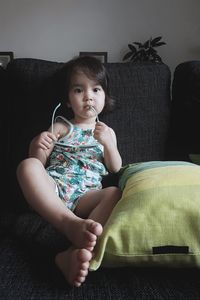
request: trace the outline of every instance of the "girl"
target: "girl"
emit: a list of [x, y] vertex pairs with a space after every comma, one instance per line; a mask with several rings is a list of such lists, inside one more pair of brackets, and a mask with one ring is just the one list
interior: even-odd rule
[[57, 254], [55, 260], [57, 266], [62, 272], [69, 284], [79, 287], [87, 276], [90, 262], [97, 238], [102, 234], [103, 227], [121, 195], [119, 188], [112, 186], [102, 189], [101, 180], [107, 171], [115, 173], [121, 169], [122, 161], [117, 146], [116, 136], [113, 130], [104, 123], [96, 120], [98, 115], [112, 103], [108, 93], [108, 80], [105, 68], [98, 59], [91, 57], [79, 57], [67, 63], [63, 70], [66, 75], [66, 104], [73, 112], [73, 118], [69, 121], [62, 117], [50, 127], [48, 131], [43, 132], [34, 138], [30, 144], [29, 151], [29, 157], [20, 163], [17, 170], [17, 175], [20, 186], [26, 199], [33, 209], [63, 233], [71, 241], [73, 246], [63, 252]]

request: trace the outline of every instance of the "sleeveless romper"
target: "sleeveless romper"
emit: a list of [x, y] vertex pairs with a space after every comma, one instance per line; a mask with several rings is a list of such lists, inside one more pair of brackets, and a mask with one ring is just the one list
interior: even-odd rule
[[[93, 129], [84, 130], [75, 125], [72, 125], [73, 130], [65, 137], [59, 140], [55, 145], [50, 157], [49, 165], [46, 170], [48, 174], [52, 177], [56, 184], [56, 188], [58, 195], [64, 202], [69, 209], [73, 211], [77, 204], [80, 197], [90, 190], [98, 190], [102, 188], [101, 179], [102, 181], [102, 176], [108, 173], [103, 163], [103, 146], [98, 141], [93, 138]], [[71, 123], [67, 120], [66, 120], [69, 124]]]

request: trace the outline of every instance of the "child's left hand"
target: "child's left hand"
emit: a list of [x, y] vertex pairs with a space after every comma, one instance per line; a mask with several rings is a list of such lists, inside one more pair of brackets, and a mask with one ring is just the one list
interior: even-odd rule
[[112, 141], [112, 137], [111, 130], [105, 123], [101, 122], [97, 122], [95, 126], [94, 132], [93, 135], [94, 133], [94, 138], [104, 146]]

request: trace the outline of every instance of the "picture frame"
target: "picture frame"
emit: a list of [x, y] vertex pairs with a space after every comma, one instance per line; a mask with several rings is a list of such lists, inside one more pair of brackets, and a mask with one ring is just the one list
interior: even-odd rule
[[108, 58], [107, 52], [81, 52], [80, 51], [79, 56], [91, 56], [95, 57], [101, 61], [103, 63], [107, 63], [107, 56]]
[[5, 70], [9, 62], [13, 60], [14, 58], [14, 53], [10, 51], [8, 52], [0, 52], [0, 67], [4, 68]]

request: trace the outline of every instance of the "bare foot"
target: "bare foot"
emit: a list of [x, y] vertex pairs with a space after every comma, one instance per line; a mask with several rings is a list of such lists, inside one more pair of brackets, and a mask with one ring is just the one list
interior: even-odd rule
[[101, 224], [90, 219], [83, 219], [76, 217], [71, 221], [70, 220], [71, 223], [66, 226], [67, 236], [71, 241], [73, 245], [79, 249], [83, 249], [82, 248], [92, 251], [96, 244], [97, 237], [101, 235], [103, 230], [103, 228]]
[[73, 286], [78, 287], [85, 281], [87, 274], [88, 276], [89, 262], [92, 258], [92, 254], [89, 250], [85, 249], [75, 249], [72, 247], [67, 250], [63, 252], [57, 254], [55, 258], [55, 262], [58, 268], [60, 269], [68, 283]]

